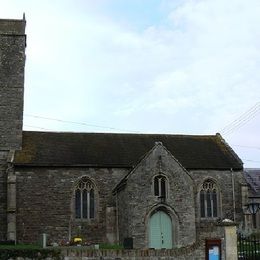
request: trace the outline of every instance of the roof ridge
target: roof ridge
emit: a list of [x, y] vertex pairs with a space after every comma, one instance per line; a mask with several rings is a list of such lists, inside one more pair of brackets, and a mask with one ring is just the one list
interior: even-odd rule
[[121, 133], [111, 132], [80, 132], [62, 131], [31, 131], [23, 130], [23, 133], [29, 133], [48, 134], [86, 134], [107, 135], [123, 135], [142, 136], [146, 136], [144, 135], [151, 136], [165, 136], [184, 137], [188, 137], [193, 138], [191, 137], [198, 138], [215, 138], [216, 135], [208, 135], [190, 134], [181, 134], [163, 133], [135, 133], [125, 132]]

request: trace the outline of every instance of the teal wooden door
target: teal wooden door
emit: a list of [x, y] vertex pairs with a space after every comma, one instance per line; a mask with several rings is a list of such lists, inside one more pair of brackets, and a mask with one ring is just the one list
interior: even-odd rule
[[172, 248], [172, 224], [171, 219], [166, 213], [162, 211], [157, 212], [151, 216], [149, 224], [149, 247], [152, 248], [158, 249], [165, 248], [169, 249]]

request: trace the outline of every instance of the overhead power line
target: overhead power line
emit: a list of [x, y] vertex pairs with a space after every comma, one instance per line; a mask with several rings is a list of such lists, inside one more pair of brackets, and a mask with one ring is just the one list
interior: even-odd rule
[[[69, 121], [65, 120], [51, 118], [45, 117], [40, 116], [32, 115], [25, 114], [25, 116], [42, 119], [56, 121], [64, 123], [69, 123], [81, 125], [93, 126], [102, 128], [106, 128], [110, 129], [119, 130], [118, 128], [114, 128], [110, 127], [101, 126], [90, 124], [89, 124], [82, 122]], [[29, 125], [25, 124], [24, 126], [28, 127], [35, 128], [48, 131], [54, 131], [54, 130], [37, 126]], [[246, 148], [256, 149], [260, 150], [260, 147], [252, 146], [248, 146], [242, 145], [232, 144], [232, 146], [236, 146]], [[258, 161], [247, 159], [241, 159], [244, 161], [252, 162], [260, 164], [260, 161]], [[121, 129], [120, 129], [121, 131], [123, 130]], [[133, 132], [135, 131], [130, 131]], [[137, 131], [136, 133], [138, 133]]]
[[[137, 131], [135, 131], [123, 129], [117, 128], [106, 126], [99, 125], [82, 122], [78, 122], [74, 121], [65, 120], [54, 118], [45, 117], [36, 115], [29, 114], [25, 114], [26, 117], [29, 117], [34, 118], [47, 120], [59, 122], [64, 123], [70, 124], [83, 125], [83, 126], [99, 128], [113, 130], [127, 132], [140, 133]], [[39, 128], [41, 127], [36, 127]]]
[[242, 159], [242, 161], [246, 161], [250, 162], [259, 163], [260, 165], [260, 161], [258, 161], [247, 159]]
[[231, 144], [231, 146], [235, 146], [243, 148], [254, 149], [260, 150], [260, 147], [254, 146], [241, 145], [235, 144]]
[[53, 131], [53, 130], [46, 128], [35, 126], [25, 124], [24, 126], [28, 127], [33, 128], [44, 130], [49, 131]]
[[228, 135], [232, 133], [240, 128], [250, 121], [252, 119], [258, 115], [260, 111], [260, 102], [257, 102], [256, 104], [240, 116], [222, 129], [220, 132], [223, 135]]

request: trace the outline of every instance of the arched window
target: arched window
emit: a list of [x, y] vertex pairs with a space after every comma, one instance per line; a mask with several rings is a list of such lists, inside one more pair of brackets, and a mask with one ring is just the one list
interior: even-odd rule
[[83, 177], [77, 184], [76, 188], [75, 189], [75, 217], [78, 219], [93, 219], [95, 216], [95, 189], [94, 185], [89, 178], [85, 177]]
[[218, 192], [217, 185], [211, 180], [206, 180], [203, 184], [200, 191], [200, 216], [203, 218], [213, 218], [218, 216]]
[[166, 198], [167, 190], [167, 180], [165, 176], [161, 175], [158, 175], [154, 177], [153, 185], [154, 191], [154, 195], [160, 198]]

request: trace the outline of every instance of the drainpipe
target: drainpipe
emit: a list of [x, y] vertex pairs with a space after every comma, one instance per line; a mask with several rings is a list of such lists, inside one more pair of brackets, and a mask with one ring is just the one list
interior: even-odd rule
[[118, 204], [118, 193], [116, 193], [116, 231], [117, 229], [116, 233], [117, 231], [116, 235], [117, 239], [117, 243], [119, 244], [119, 219]]
[[71, 237], [72, 229], [72, 217], [70, 217], [69, 224], [68, 237], [68, 241], [71, 241], [72, 235]]
[[234, 169], [230, 168], [232, 181], [232, 192], [233, 208], [233, 218], [234, 222], [236, 221], [236, 217], [235, 208], [236, 208], [235, 201], [235, 194], [234, 179], [234, 175], [233, 170]]

